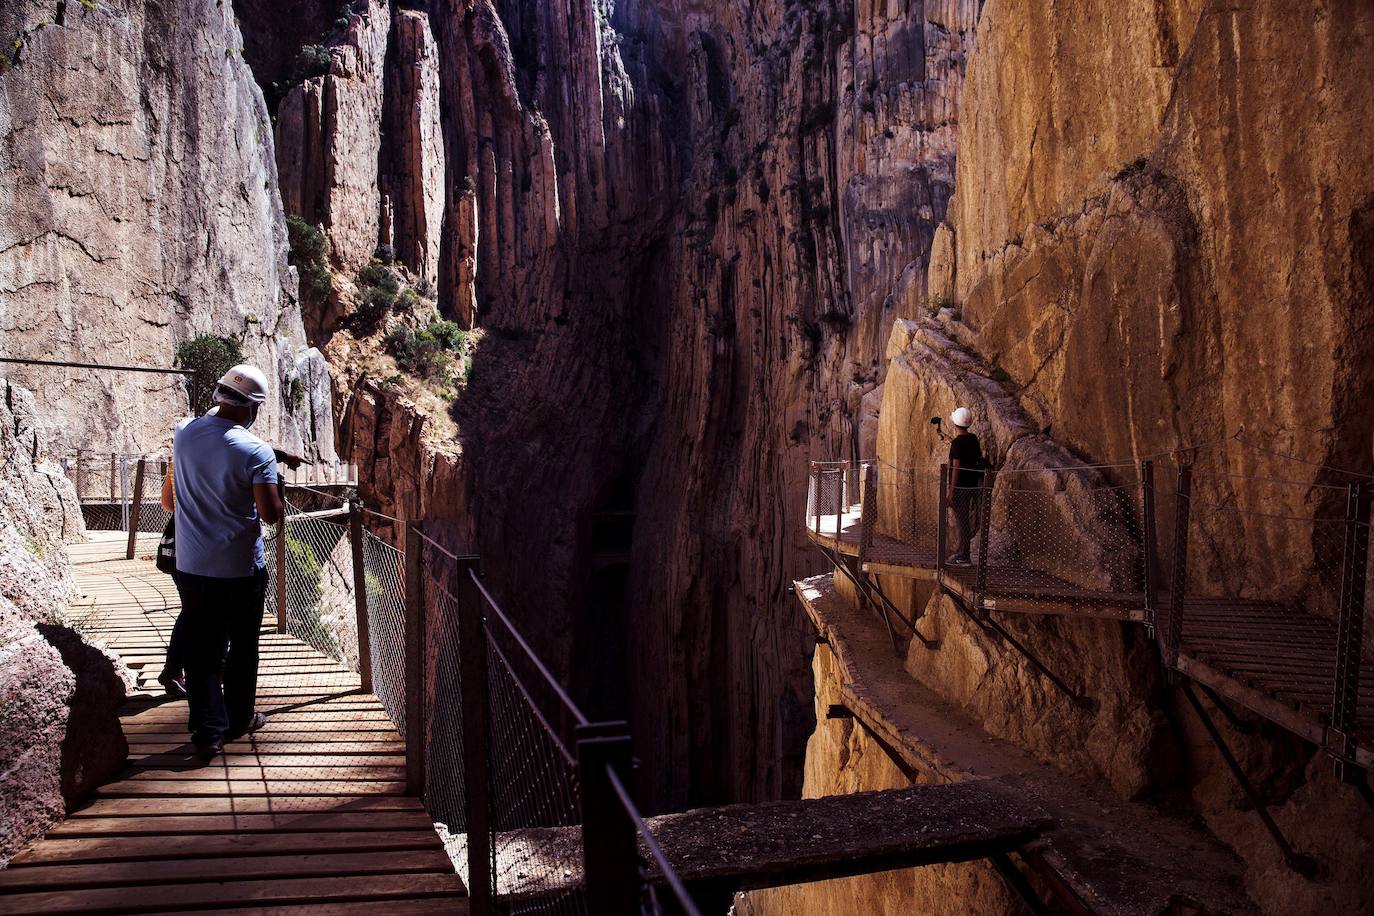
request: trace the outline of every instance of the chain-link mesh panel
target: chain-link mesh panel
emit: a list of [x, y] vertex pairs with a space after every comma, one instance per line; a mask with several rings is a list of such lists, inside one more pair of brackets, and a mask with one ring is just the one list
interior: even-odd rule
[[[1018, 470], [999, 474], [992, 492], [985, 571], [980, 570], [983, 605], [991, 609], [1112, 616], [1142, 615], [1144, 610], [1145, 563], [1140, 482], [1113, 484], [1094, 469]], [[975, 555], [981, 564], [984, 545], [979, 543]]]
[[[1289, 707], [1315, 726], [1331, 716], [1337, 668], [1337, 630], [1345, 573], [1347, 523], [1342, 515], [1306, 515], [1343, 509], [1340, 489], [1189, 470], [1187, 481], [1181, 476], [1173, 494], [1179, 514], [1175, 538], [1186, 537], [1185, 549], [1175, 553], [1187, 566], [1172, 570], [1171, 593], [1165, 607], [1164, 641], [1166, 661], [1177, 651], [1183, 664], [1200, 664], [1248, 690], [1258, 691]], [[1374, 694], [1373, 684], [1361, 696]]]
[[369, 532], [364, 530], [362, 542], [363, 563], [370, 636], [373, 690], [403, 739], [405, 735], [405, 591], [402, 553]]
[[344, 526], [328, 520], [298, 516], [290, 506], [285, 522], [286, 584], [286, 611], [284, 620], [277, 604], [279, 591], [276, 582], [280, 527], [275, 527], [263, 544], [268, 557], [269, 583], [268, 608], [279, 630], [310, 646], [316, 652], [356, 672], [358, 667], [357, 616], [351, 546]]
[[[865, 545], [864, 558], [868, 561], [910, 566], [933, 567], [939, 538], [941, 491], [941, 477], [938, 469], [920, 468], [902, 468], [880, 465], [870, 474], [866, 466], [863, 470], [864, 496], [868, 480], [872, 479], [876, 488], [875, 498], [860, 502], [864, 512], [875, 511], [876, 517], [869, 533], [869, 542]], [[861, 531], [868, 527], [864, 517]]]
[[571, 866], [556, 833], [543, 829], [579, 825], [580, 806], [576, 783], [575, 743], [569, 738], [568, 712], [551, 699], [532, 660], [502, 623], [485, 622], [491, 728], [492, 814], [495, 833], [496, 893], [511, 914], [582, 914], [587, 912], [582, 888], [568, 888]]

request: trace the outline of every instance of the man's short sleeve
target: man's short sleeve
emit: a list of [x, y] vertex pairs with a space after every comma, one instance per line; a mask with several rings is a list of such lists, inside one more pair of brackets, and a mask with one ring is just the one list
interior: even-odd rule
[[277, 465], [274, 454], [271, 448], [264, 443], [253, 450], [249, 471], [252, 484], [269, 484], [274, 485], [278, 482]]

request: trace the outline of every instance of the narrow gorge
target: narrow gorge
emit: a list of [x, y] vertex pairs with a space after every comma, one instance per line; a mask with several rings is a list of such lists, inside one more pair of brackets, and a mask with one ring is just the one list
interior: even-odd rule
[[[941, 511], [915, 481], [948, 459], [930, 419], [967, 406], [996, 478], [979, 547], [1022, 559], [1035, 551], [1010, 542], [1017, 473], [1054, 495], [1055, 573], [1079, 562], [1092, 589], [1124, 591], [1112, 551], [1128, 543], [1153, 555], [1136, 495], [1144, 460], [1171, 494], [1182, 466], [1198, 468], [1193, 499], [1229, 515], [1199, 522], [1198, 557], [1177, 582], [1256, 597], [1283, 586], [1335, 627], [1358, 587], [1339, 533], [1292, 536], [1279, 519], [1347, 518], [1350, 485], [1374, 478], [1374, 8], [1361, 0], [405, 0], [0, 0], [0, 357], [169, 367], [181, 342], [206, 333], [231, 337], [274, 383], [263, 435], [318, 462], [356, 464], [361, 502], [395, 520], [420, 519], [447, 549], [480, 555], [486, 583], [592, 718], [628, 720], [647, 812], [991, 779], [1038, 803], [1062, 832], [1019, 859], [1053, 912], [1315, 914], [1374, 910], [1374, 810], [1321, 746], [1199, 685], [1230, 749], [1287, 841], [1318, 864], [1306, 875], [1286, 861], [1198, 716], [1153, 617], [1000, 613], [1000, 636], [931, 576], [875, 567], [822, 552], [818, 461], [850, 461], [857, 498], [831, 500], [840, 515], [877, 485], [864, 536], [896, 539]], [[40, 699], [45, 672], [73, 668], [51, 634], [67, 596], [53, 524], [81, 524], [59, 460], [75, 450], [144, 454], [164, 451], [187, 402], [178, 377], [6, 364], [0, 551], [0, 733], [26, 752], [0, 755], [5, 814], [0, 861], [43, 831], [74, 796], [64, 710]], [[1019, 913], [1024, 905], [988, 861], [958, 861], [740, 894], [736, 914]], [[1175, 547], [1175, 496], [1162, 498], [1160, 557]], [[21, 792], [23, 770], [47, 754], [44, 788]], [[1374, 623], [1354, 657], [1374, 664]], [[1130, 491], [1105, 509], [1086, 493]]]

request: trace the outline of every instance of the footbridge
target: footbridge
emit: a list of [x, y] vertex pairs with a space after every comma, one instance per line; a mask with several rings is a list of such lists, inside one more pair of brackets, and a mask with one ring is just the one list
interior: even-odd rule
[[1326, 476], [1349, 482], [1330, 484], [1253, 477], [1201, 467], [1195, 449], [1137, 463], [989, 469], [978, 492], [969, 562], [951, 563], [954, 514], [947, 501], [949, 467], [896, 468], [874, 460], [811, 463], [806, 514], [807, 535], [881, 619], [896, 650], [903, 634], [936, 651], [938, 647], [887, 597], [881, 576], [926, 581], [980, 628], [996, 636], [1078, 703], [1092, 706], [1000, 623], [1004, 615], [1066, 615], [1139, 624], [1152, 632], [1163, 664], [1193, 708], [1292, 867], [1310, 873], [1313, 865], [1285, 840], [1198, 697], [1200, 691], [1242, 731], [1255, 728], [1236, 711], [1243, 708], [1316, 745], [1332, 758], [1337, 774], [1374, 805], [1367, 777], [1374, 755], [1374, 654], [1365, 617], [1374, 600], [1368, 540], [1374, 477], [1332, 468]]
[[[596, 721], [584, 712], [498, 601], [477, 557], [452, 549], [441, 521], [393, 518], [360, 505], [350, 487], [316, 479], [284, 486], [287, 515], [266, 537], [270, 585], [262, 628], [258, 708], [270, 715], [265, 729], [227, 744], [223, 757], [202, 765], [185, 736], [186, 703], [166, 697], [158, 680], [179, 606], [173, 580], [157, 572], [151, 559], [166, 515], [156, 505], [166, 466], [153, 455], [83, 460], [82, 495], [102, 495], [110, 480], [89, 470], [129, 467], [133, 484], [119, 503], [120, 524], [69, 546], [80, 597], [72, 608], [75, 625], [129, 668], [136, 683], [120, 715], [129, 748], [126, 768], [0, 870], [0, 911], [7, 913], [101, 912], [418, 913], [723, 914], [739, 891], [901, 868], [986, 859], [1034, 913], [1049, 912], [1054, 896], [1026, 878], [1026, 850], [1055, 825], [1027, 795], [990, 784], [938, 785], [830, 798], [708, 808], [648, 817], [639, 808], [632, 735], [624, 722]], [[111, 522], [108, 500], [88, 497], [82, 507], [94, 525]]]

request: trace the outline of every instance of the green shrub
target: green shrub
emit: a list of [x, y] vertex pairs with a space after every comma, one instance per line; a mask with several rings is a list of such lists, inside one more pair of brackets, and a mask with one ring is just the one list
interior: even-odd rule
[[384, 265], [391, 265], [395, 260], [395, 251], [393, 246], [388, 244], [378, 245], [374, 252], [373, 259]]
[[177, 344], [174, 365], [192, 373], [187, 379], [188, 397], [192, 412], [198, 416], [208, 411], [213, 403], [213, 393], [218, 380], [230, 368], [242, 361], [242, 343], [234, 338], [211, 334], [201, 334]]
[[304, 304], [318, 306], [326, 302], [333, 292], [332, 276], [328, 268], [326, 258], [326, 239], [318, 229], [299, 217], [294, 215], [287, 218], [289, 245], [289, 262], [297, 267], [300, 280], [301, 296]]
[[298, 84], [308, 79], [325, 75], [329, 73], [331, 66], [331, 57], [329, 48], [322, 45], [305, 45], [298, 53], [292, 63], [287, 78], [288, 83], [292, 85]]
[[419, 293], [413, 288], [409, 287], [401, 291], [396, 299], [395, 306], [398, 310], [409, 313], [413, 313], [420, 301]]
[[358, 280], [362, 295], [355, 314], [364, 325], [371, 326], [377, 324], [395, 307], [400, 289], [399, 282], [391, 270], [385, 266], [374, 264], [366, 267], [359, 273]]
[[395, 327], [385, 337], [385, 347], [404, 372], [446, 385], [454, 380], [455, 354], [463, 363], [464, 376], [468, 370], [463, 352], [466, 344], [466, 334], [456, 322], [435, 319], [422, 328]]

